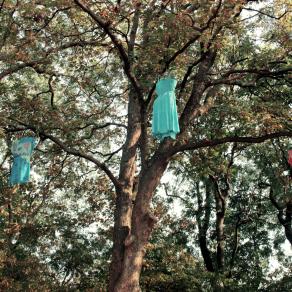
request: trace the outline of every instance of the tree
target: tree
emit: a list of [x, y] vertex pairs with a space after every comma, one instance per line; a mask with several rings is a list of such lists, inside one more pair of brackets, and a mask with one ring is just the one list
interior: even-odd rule
[[[140, 291], [139, 281], [145, 249], [157, 219], [150, 206], [157, 187], [170, 162], [178, 153], [213, 147], [230, 143], [259, 143], [276, 138], [292, 136], [291, 126], [287, 121], [289, 114], [289, 96], [283, 91], [279, 99], [274, 99], [274, 94], [289, 85], [288, 76], [292, 69], [288, 64], [289, 39], [288, 32], [283, 31], [275, 40], [268, 37], [260, 47], [247, 35], [256, 29], [256, 25], [240, 15], [246, 7], [256, 1], [155, 1], [134, 1], [130, 3], [109, 1], [94, 2], [77, 0], [73, 1], [24, 2], [3, 1], [1, 6], [2, 18], [2, 45], [0, 78], [2, 82], [1, 124], [6, 134], [29, 130], [37, 134], [47, 146], [52, 157], [55, 151], [91, 162], [94, 167], [106, 175], [115, 191], [115, 202], [112, 259], [109, 276], [109, 291]], [[169, 71], [174, 71], [179, 81], [177, 95], [180, 118], [180, 133], [176, 140], [166, 139], [160, 142], [153, 141], [149, 127], [156, 79]], [[278, 10], [286, 10], [275, 21], [269, 33], [277, 30], [278, 20], [288, 16], [286, 4], [279, 2]], [[271, 14], [260, 11], [259, 16]]]
[[[289, 256], [279, 255], [283, 252], [279, 245], [283, 242], [283, 236], [274, 214], [274, 209], [270, 201], [268, 192], [262, 188], [262, 182], [265, 178], [262, 173], [264, 168], [258, 168], [257, 162], [262, 161], [260, 155], [255, 154], [259, 147], [249, 145], [241, 147], [235, 144], [230, 147], [222, 146], [218, 149], [203, 149], [197, 152], [185, 154], [172, 167], [176, 177], [178, 178], [174, 185], [184, 187], [172, 189], [167, 189], [167, 197], [178, 200], [182, 206], [183, 212], [179, 220], [184, 220], [186, 228], [180, 229], [186, 239], [186, 246], [193, 246], [192, 255], [196, 254], [196, 249], [199, 248], [205, 268], [209, 275], [209, 281], [215, 291], [256, 291], [265, 284], [270, 267], [267, 259], [275, 253], [279, 253], [278, 261], [282, 267], [289, 268]], [[260, 146], [261, 151], [270, 147], [267, 143]], [[185, 186], [189, 186], [187, 191], [184, 191]]]
[[[286, 238], [292, 245], [292, 204], [291, 181], [291, 168], [288, 162], [288, 157], [287, 151], [289, 145], [280, 143], [280, 141], [275, 141], [270, 148], [263, 149], [259, 146], [259, 151], [262, 151], [258, 157], [257, 164], [262, 168], [260, 183], [261, 187], [265, 189], [269, 188], [269, 197], [272, 204], [277, 211], [277, 216], [280, 224], [283, 226]], [[262, 167], [264, 163], [267, 167]]]

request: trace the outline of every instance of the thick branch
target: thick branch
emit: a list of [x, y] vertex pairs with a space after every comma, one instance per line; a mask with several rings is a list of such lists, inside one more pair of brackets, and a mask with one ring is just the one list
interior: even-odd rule
[[[218, 15], [222, 2], [223, 1], [219, 1], [217, 6], [216, 8], [206, 23], [206, 25], [201, 28], [197, 27], [195, 29], [197, 34], [188, 41], [171, 56], [165, 63], [165, 65], [161, 73], [165, 73], [168, 69], [171, 63], [175, 61], [177, 57], [184, 53], [188, 48], [198, 40], [199, 40], [203, 32], [207, 30], [212, 22]], [[194, 62], [194, 64], [189, 67], [187, 73], [186, 72], [187, 77], [191, 73], [192, 69], [202, 61], [207, 54], [202, 54], [201, 58], [198, 60]], [[151, 103], [151, 100], [153, 96], [153, 93], [155, 89], [155, 85], [154, 84], [149, 93], [146, 101], [147, 105]], [[182, 90], [186, 83], [186, 79], [184, 81], [181, 86]], [[205, 75], [199, 74], [197, 75], [199, 76], [203, 76]]]
[[206, 87], [207, 74], [214, 63], [216, 54], [213, 52], [209, 51], [204, 57], [199, 67], [198, 72], [195, 76], [194, 79], [192, 91], [190, 96], [188, 100], [180, 117], [180, 125], [181, 133], [183, 133], [194, 117], [195, 109], [199, 106], [200, 102], [200, 99]]
[[259, 14], [266, 16], [270, 18], [272, 18], [278, 20], [285, 16], [289, 11], [285, 10], [285, 12], [284, 12], [280, 15], [278, 16], [272, 15], [263, 11], [264, 10], [259, 10], [251, 8], [242, 8], [245, 10], [256, 12]]
[[174, 193], [170, 194], [169, 193], [167, 188], [167, 184], [163, 183], [162, 185], [164, 186], [165, 193], [167, 197], [173, 198], [177, 198], [181, 200], [182, 201], [187, 204], [188, 203], [190, 202], [186, 199], [178, 195], [172, 194]]
[[37, 32], [39, 32], [48, 26], [59, 12], [63, 12], [68, 10], [72, 8], [70, 7], [66, 7], [62, 8], [55, 10], [51, 16], [47, 19], [46, 19], [45, 23], [39, 28], [34, 30]]
[[0, 13], [2, 9], [4, 4], [5, 0], [2, 0], [1, 4], [0, 5]]
[[[41, 135], [43, 138], [47, 138], [54, 142], [55, 143], [63, 150], [67, 153], [73, 155], [77, 157], [80, 157], [92, 162], [100, 169], [104, 171], [109, 178], [113, 183], [116, 188], [118, 189], [122, 186], [121, 185], [118, 179], [117, 179], [106, 165], [95, 158], [94, 157], [79, 150], [69, 147], [63, 142], [58, 138], [39, 129], [33, 126], [25, 124], [19, 121], [16, 121], [20, 124], [26, 127], [26, 129], [27, 129], [31, 130], [37, 134]], [[5, 130], [9, 132], [8, 128]]]
[[[252, 87], [256, 85], [255, 82], [262, 78], [274, 78], [288, 74], [292, 71], [292, 66], [284, 68], [277, 70], [264, 69], [258, 68], [230, 70], [225, 72], [222, 76], [223, 77], [209, 82], [208, 86], [213, 85], [221, 84], [232, 85], [237, 85], [241, 87]], [[254, 79], [243, 83], [242, 79], [248, 74], [249, 78], [251, 73], [254, 77]], [[233, 76], [231, 78], [231, 75], [235, 75]]]
[[51, 106], [53, 110], [55, 108], [54, 101], [54, 95], [55, 97], [54, 90], [52, 84], [53, 79], [53, 75], [51, 75], [48, 81], [49, 91], [51, 94]]
[[134, 14], [132, 27], [130, 32], [130, 36], [128, 48], [129, 62], [132, 63], [133, 61], [134, 56], [134, 52], [136, 37], [137, 32], [139, 25], [140, 11], [139, 7], [136, 7], [135, 14]]
[[123, 65], [124, 71], [130, 82], [134, 88], [138, 96], [139, 100], [143, 100], [143, 94], [141, 89], [136, 78], [132, 73], [131, 70], [130, 61], [126, 52], [122, 44], [111, 30], [110, 23], [103, 20], [100, 16], [96, 14], [92, 11], [79, 0], [74, 0], [76, 4], [94, 20], [103, 30], [109, 37], [117, 50], [118, 50], [120, 58], [123, 63]]
[[48, 138], [52, 141], [56, 143], [59, 147], [69, 154], [79, 157], [84, 158], [87, 160], [92, 162], [98, 167], [105, 172], [110, 179], [112, 181], [116, 188], [120, 188], [120, 183], [113, 174], [104, 163], [102, 163], [96, 159], [92, 156], [75, 149], [69, 147], [59, 139], [49, 134], [43, 133], [45, 132], [40, 132], [44, 137]]
[[285, 205], [280, 203], [280, 202], [277, 201], [274, 195], [274, 193], [271, 187], [269, 196], [270, 200], [274, 206], [275, 206], [278, 211], [283, 211], [285, 209]]
[[235, 142], [242, 143], [249, 143], [253, 144], [265, 142], [267, 140], [273, 139], [281, 137], [292, 137], [292, 132], [286, 131], [282, 131], [280, 132], [276, 132], [263, 135], [259, 136], [242, 136], [244, 137], [237, 136], [233, 136], [221, 138], [210, 140], [206, 139], [201, 141], [191, 141], [185, 144], [174, 146], [169, 152], [169, 154], [173, 155], [179, 152], [189, 150], [193, 150], [208, 147], [215, 147], [215, 146], [227, 143]]
[[57, 48], [55, 48], [51, 49], [46, 52], [45, 57], [39, 59], [21, 63], [13, 66], [5, 70], [0, 73], [0, 80], [1, 80], [7, 76], [17, 72], [23, 69], [28, 67], [33, 68], [36, 72], [41, 74], [44, 73], [44, 70], [40, 69], [39, 66], [45, 64], [49, 62], [48, 56], [53, 53], [70, 48], [80, 46], [80, 47], [89, 46], [94, 46], [99, 45], [104, 46], [108, 46], [108, 44], [101, 44], [100, 41], [94, 40], [90, 41], [81, 41], [69, 42]]
[[0, 80], [7, 76], [17, 72], [23, 69], [23, 68], [30, 67], [38, 71], [38, 70], [37, 66], [46, 62], [46, 58], [42, 58], [42, 59], [37, 60], [23, 63], [21, 64], [16, 65], [8, 69], [1, 72], [0, 75]]

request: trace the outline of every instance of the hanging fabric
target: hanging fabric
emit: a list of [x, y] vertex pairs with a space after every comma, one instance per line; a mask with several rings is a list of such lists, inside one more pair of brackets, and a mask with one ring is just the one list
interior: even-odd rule
[[167, 78], [161, 79], [157, 82], [156, 87], [156, 92], [158, 96], [154, 102], [153, 110], [152, 133], [154, 137], [159, 138], [157, 139], [162, 140], [167, 137], [171, 137], [172, 139], [176, 139], [176, 134], [180, 131], [179, 127], [177, 110], [175, 92], [175, 87], [178, 82], [174, 79], [169, 77]]
[[34, 148], [36, 144], [35, 139], [34, 137], [22, 137], [12, 143], [11, 151], [13, 155], [13, 163], [10, 178], [10, 184], [11, 186], [17, 184], [23, 184], [28, 182], [30, 177], [30, 158]]
[[288, 151], [288, 162], [292, 168], [292, 149], [291, 147]]

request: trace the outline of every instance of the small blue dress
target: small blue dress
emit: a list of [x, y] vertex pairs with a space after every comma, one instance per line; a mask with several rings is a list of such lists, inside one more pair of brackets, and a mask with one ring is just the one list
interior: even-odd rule
[[13, 163], [10, 178], [10, 185], [21, 184], [27, 183], [29, 181], [30, 173], [30, 158], [34, 148], [36, 144], [35, 139], [36, 138], [30, 137], [24, 137], [17, 140], [12, 143], [11, 151], [13, 155]]
[[175, 87], [177, 83], [176, 79], [170, 78], [165, 78], [159, 80], [156, 85], [156, 92], [158, 96], [154, 102], [153, 110], [152, 133], [154, 137], [159, 138], [157, 139], [162, 140], [167, 137], [171, 137], [172, 139], [176, 139], [176, 134], [180, 131], [179, 127], [177, 110], [175, 92]]

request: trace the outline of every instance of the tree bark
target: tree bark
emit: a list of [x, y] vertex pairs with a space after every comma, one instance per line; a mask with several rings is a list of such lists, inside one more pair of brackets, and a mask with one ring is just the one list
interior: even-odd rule
[[292, 199], [288, 199], [284, 202], [277, 201], [276, 196], [275, 198], [274, 194], [272, 187], [270, 190], [270, 194], [269, 196], [272, 203], [276, 208], [278, 211], [278, 219], [281, 225], [284, 227], [285, 235], [287, 239], [290, 243], [292, 246]]
[[[198, 211], [196, 215], [197, 223], [198, 221], [199, 235], [199, 245], [204, 262], [206, 269], [210, 272], [215, 272], [213, 262], [211, 255], [211, 253], [208, 247], [207, 238], [207, 232], [209, 227], [211, 211], [211, 194], [210, 185], [207, 180], [205, 184], [205, 206], [203, 206], [203, 201], [200, 192], [198, 184], [197, 185]], [[202, 219], [203, 215], [203, 211], [205, 213], [204, 215], [204, 219]]]
[[108, 286], [109, 291], [114, 291], [114, 287], [119, 278], [122, 271], [123, 266], [122, 266], [125, 247], [124, 244], [125, 240], [128, 235], [130, 231], [130, 223], [131, 219], [132, 203], [130, 198], [130, 194], [123, 190], [118, 192], [117, 192], [115, 213], [114, 218], [115, 220], [113, 234], [113, 239], [112, 258], [110, 267], [109, 278], [109, 288]]
[[132, 89], [129, 94], [128, 117], [128, 123], [127, 136], [122, 155], [120, 167], [119, 182], [120, 180], [121, 185], [120, 189], [116, 187], [116, 196], [114, 222], [112, 257], [109, 274], [109, 282], [108, 291], [115, 291], [115, 287], [123, 271], [123, 266], [125, 247], [125, 241], [131, 230], [131, 221], [133, 202], [133, 194], [134, 180], [136, 169], [136, 153], [141, 133], [140, 114], [140, 108], [139, 101], [135, 97], [134, 92]]
[[152, 159], [151, 166], [140, 175], [140, 180], [137, 194], [133, 209], [131, 226], [131, 230], [125, 241], [125, 246], [122, 273], [114, 289], [115, 292], [136, 292], [141, 291], [139, 283], [139, 280], [142, 267], [143, 259], [145, 252], [145, 247], [148, 241], [154, 226], [157, 220], [151, 212], [149, 208], [151, 199], [155, 190], [158, 185], [163, 174], [168, 164], [168, 160], [166, 158], [162, 159], [157, 157]]
[[224, 273], [225, 264], [224, 247], [225, 249], [224, 228], [224, 224], [226, 208], [226, 200], [228, 193], [227, 191], [223, 191], [219, 189], [218, 182], [214, 179], [215, 184], [215, 188], [216, 188], [214, 192], [215, 194], [216, 208], [216, 229], [217, 245], [216, 256], [217, 268], [215, 280], [214, 291], [218, 292], [220, 291], [224, 291], [224, 284], [221, 278], [220, 279], [220, 275]]
[[278, 215], [279, 222], [281, 223], [284, 228], [286, 237], [287, 239], [290, 243], [292, 246], [292, 200], [286, 203], [285, 214], [284, 216], [284, 210], [279, 210]]
[[210, 272], [214, 272], [214, 269], [212, 260], [211, 256], [210, 251], [208, 248], [207, 244], [207, 240], [206, 236], [199, 235], [199, 244], [200, 248], [204, 261], [205, 266], [208, 271]]
[[239, 230], [241, 223], [240, 214], [238, 214], [237, 217], [236, 224], [235, 222], [234, 239], [234, 244], [231, 257], [229, 266], [229, 270], [228, 277], [231, 278], [233, 266], [234, 266], [235, 258], [238, 250], [239, 238]]
[[220, 211], [223, 209], [223, 205], [225, 205], [225, 201], [224, 203], [219, 203], [216, 205], [216, 209], [218, 205], [218, 209], [219, 209], [221, 210], [217, 210], [216, 217], [216, 225], [217, 245], [217, 256], [216, 254], [217, 260], [217, 266], [219, 271], [223, 271], [224, 267], [224, 218], [224, 212]]
[[228, 183], [227, 176], [224, 177], [224, 182], [226, 183], [227, 187], [223, 189], [220, 188], [218, 182], [217, 178], [211, 176], [215, 188], [214, 191], [216, 206], [216, 227], [217, 249], [216, 257], [217, 263], [217, 269], [220, 274], [224, 271], [224, 247], [225, 243], [224, 234], [224, 224], [226, 208], [226, 200], [228, 196], [229, 187]]

